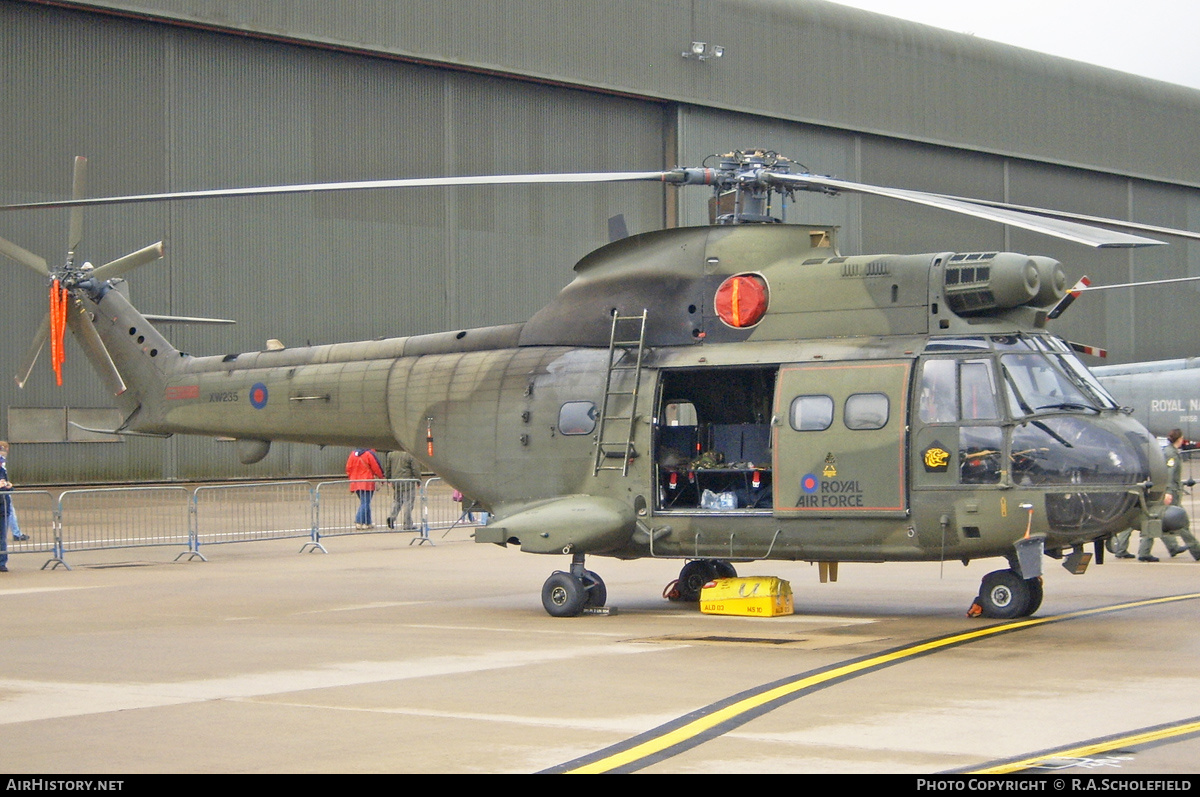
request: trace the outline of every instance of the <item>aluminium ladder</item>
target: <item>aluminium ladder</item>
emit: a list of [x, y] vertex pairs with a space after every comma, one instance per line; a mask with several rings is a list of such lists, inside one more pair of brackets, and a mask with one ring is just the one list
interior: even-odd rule
[[[598, 475], [601, 470], [620, 470], [623, 476], [627, 474], [630, 461], [635, 455], [633, 444], [641, 370], [645, 349], [647, 310], [643, 309], [641, 315], [623, 316], [613, 312], [604, 397], [600, 414], [593, 475]], [[627, 412], [620, 412], [617, 408], [623, 399], [627, 400]], [[628, 385], [628, 379], [622, 377], [632, 370], [632, 386]], [[621, 464], [604, 464], [609, 460], [619, 459]], [[636, 337], [632, 332], [636, 325]]]

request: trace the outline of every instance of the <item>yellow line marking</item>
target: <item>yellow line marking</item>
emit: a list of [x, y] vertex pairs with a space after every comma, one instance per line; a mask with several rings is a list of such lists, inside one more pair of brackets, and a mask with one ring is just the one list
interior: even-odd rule
[[1099, 742], [1089, 743], [1076, 748], [1062, 749], [1021, 760], [973, 771], [967, 774], [1009, 774], [1029, 769], [1042, 762], [1060, 758], [1082, 758], [1105, 753], [1123, 747], [1134, 746], [1191, 733], [1200, 732], [1200, 721], [1188, 721], [1181, 725], [1136, 733]]
[[932, 640], [839, 667], [785, 684], [748, 697], [628, 749], [566, 771], [567, 774], [596, 774], [622, 767], [662, 752], [770, 702], [827, 682], [922, 654], [1000, 634], [1047, 624], [1134, 608], [1200, 598], [1199, 592], [1083, 610], [1042, 618], [1029, 618]]

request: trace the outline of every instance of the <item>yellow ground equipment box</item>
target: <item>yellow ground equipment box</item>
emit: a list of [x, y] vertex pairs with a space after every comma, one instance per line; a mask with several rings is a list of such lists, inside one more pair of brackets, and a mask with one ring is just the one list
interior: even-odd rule
[[702, 587], [700, 603], [702, 613], [747, 616], [771, 616], [790, 615], [794, 613], [793, 598], [789, 582], [775, 577], [718, 578]]

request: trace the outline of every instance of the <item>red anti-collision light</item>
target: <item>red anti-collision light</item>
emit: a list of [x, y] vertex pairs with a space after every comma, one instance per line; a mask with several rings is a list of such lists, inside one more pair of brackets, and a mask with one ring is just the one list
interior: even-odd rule
[[715, 296], [715, 307], [718, 317], [725, 323], [732, 327], [739, 328], [751, 327], [758, 323], [765, 314], [768, 304], [768, 294], [766, 282], [762, 277], [754, 274], [741, 274], [730, 277], [724, 281], [718, 289]]

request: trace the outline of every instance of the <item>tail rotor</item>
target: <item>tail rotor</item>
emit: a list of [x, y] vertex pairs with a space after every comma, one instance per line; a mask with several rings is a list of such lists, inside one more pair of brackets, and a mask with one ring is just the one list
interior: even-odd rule
[[[125, 385], [94, 328], [89, 323], [77, 323], [71, 316], [75, 302], [75, 294], [86, 283], [95, 285], [163, 257], [165, 252], [161, 241], [94, 268], [88, 262], [76, 267], [75, 261], [83, 235], [83, 207], [70, 208], [66, 259], [62, 265], [51, 269], [46, 259], [0, 237], [0, 254], [29, 268], [47, 279], [49, 286], [49, 308], [15, 376], [18, 387], [24, 387], [43, 348], [49, 339], [51, 364], [58, 385], [62, 385], [62, 368], [65, 358], [65, 332], [69, 326], [108, 386], [118, 395], [125, 390]], [[84, 199], [88, 159], [79, 155], [74, 162], [72, 185], [72, 200]]]

